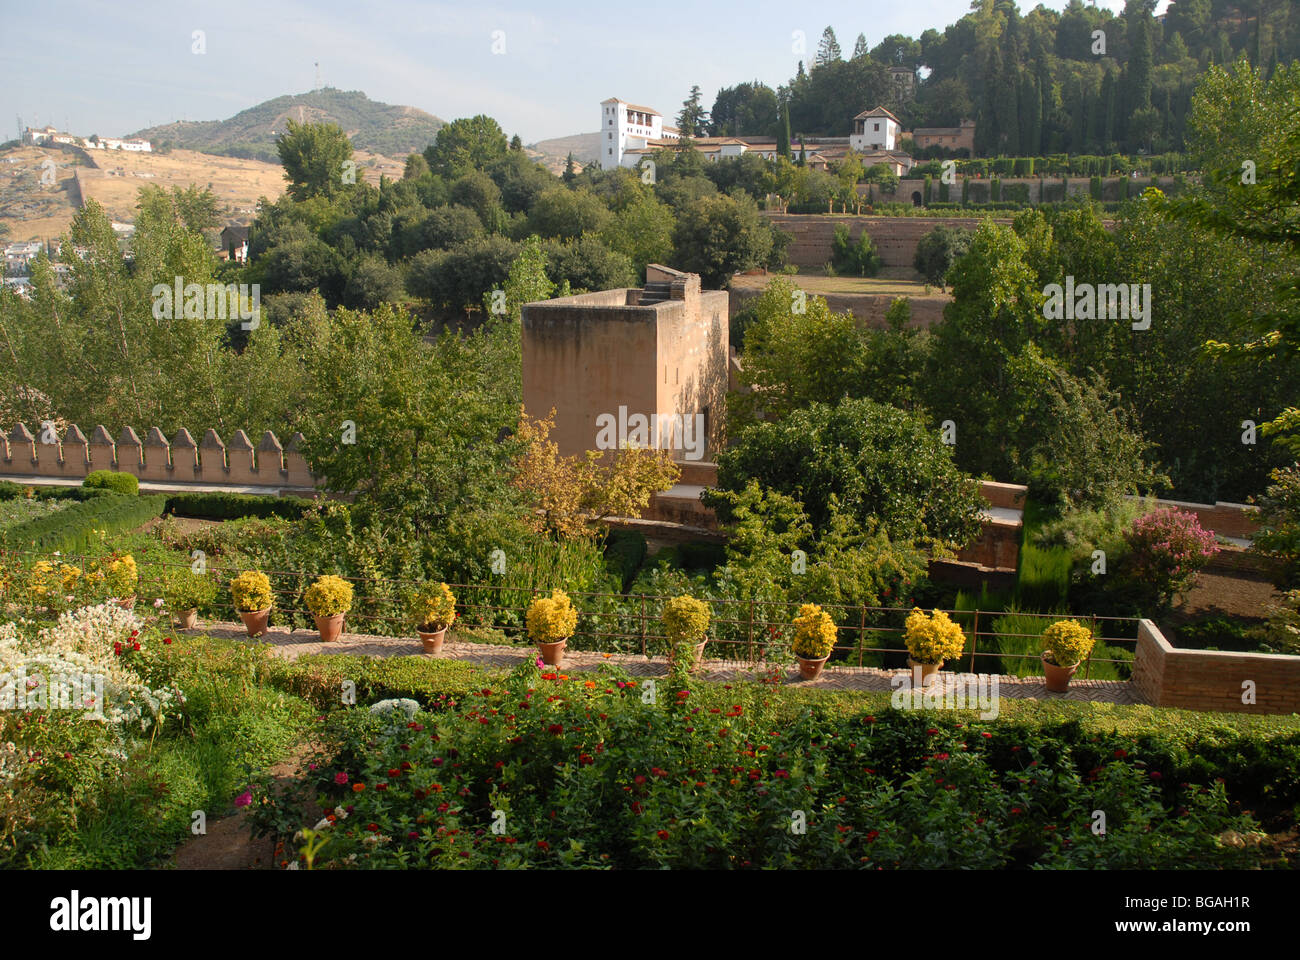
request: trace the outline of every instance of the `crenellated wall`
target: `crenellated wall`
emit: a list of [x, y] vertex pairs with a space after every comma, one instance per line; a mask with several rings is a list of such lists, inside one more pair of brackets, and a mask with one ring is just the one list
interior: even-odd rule
[[273, 432], [267, 431], [255, 447], [244, 430], [237, 430], [227, 445], [213, 428], [206, 431], [198, 444], [184, 427], [169, 441], [157, 426], [149, 430], [143, 441], [132, 427], [125, 427], [115, 440], [103, 425], [97, 426], [88, 440], [77, 425], [69, 426], [62, 437], [46, 444], [44, 432], [36, 436], [21, 422], [0, 439], [0, 473], [9, 476], [77, 480], [98, 469], [129, 473], [146, 482], [230, 486], [260, 486], [276, 489], [314, 490], [317, 482], [299, 448], [303, 436], [296, 432], [283, 447]]

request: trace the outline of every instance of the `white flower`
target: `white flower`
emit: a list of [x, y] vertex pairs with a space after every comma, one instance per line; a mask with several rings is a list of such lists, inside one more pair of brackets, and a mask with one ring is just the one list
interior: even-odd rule
[[288, 865], [285, 869], [288, 870], [296, 870], [300, 869], [299, 862], [295, 860]]
[[348, 818], [348, 811], [341, 805], [335, 808], [333, 812], [338, 819], [342, 820]]
[[388, 699], [377, 702], [369, 708], [369, 712], [373, 715], [387, 714], [399, 711], [405, 713], [408, 721], [413, 720], [420, 707], [417, 701], [407, 698]]
[[319, 832], [331, 826], [331, 822], [327, 819], [321, 819], [313, 828], [313, 830]]
[[160, 597], [155, 600], [153, 604], [155, 608], [161, 608], [165, 602], [163, 598]]

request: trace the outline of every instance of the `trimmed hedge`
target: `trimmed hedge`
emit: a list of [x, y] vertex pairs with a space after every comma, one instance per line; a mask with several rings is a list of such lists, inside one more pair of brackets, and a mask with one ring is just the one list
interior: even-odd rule
[[239, 519], [248, 517], [265, 518], [278, 517], [292, 520], [299, 519], [316, 504], [314, 500], [296, 497], [283, 497], [211, 492], [168, 494], [166, 504], [166, 514], [193, 518], [219, 520]]
[[83, 481], [82, 488], [99, 489], [105, 489], [128, 495], [139, 495], [139, 481], [133, 474], [103, 470], [96, 470], [90, 472]]
[[129, 531], [162, 514], [167, 498], [161, 495], [134, 497], [103, 491], [98, 496], [72, 505], [55, 513], [36, 517], [0, 533], [0, 547], [11, 550], [58, 551], [75, 552], [84, 549], [97, 539], [99, 530], [110, 536]]
[[97, 488], [50, 486], [29, 486], [9, 481], [0, 481], [0, 501], [23, 498], [27, 497], [27, 491], [31, 489], [33, 498], [38, 500], [65, 499], [81, 501], [91, 500], [104, 495], [113, 495], [113, 491]]

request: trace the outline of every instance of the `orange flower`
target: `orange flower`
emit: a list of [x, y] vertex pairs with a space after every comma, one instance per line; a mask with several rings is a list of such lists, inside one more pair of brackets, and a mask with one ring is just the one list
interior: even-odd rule
[[594, 688], [596, 685], [594, 681], [584, 681], [584, 687], [589, 688]]
[[363, 792], [366, 786], [362, 783], [354, 783], [352, 786], [353, 792], [358, 793]]
[[609, 653], [603, 653], [602, 656], [607, 659], [613, 656]]
[[559, 674], [558, 677], [559, 680], [562, 681], [569, 679], [568, 675], [563, 674]]

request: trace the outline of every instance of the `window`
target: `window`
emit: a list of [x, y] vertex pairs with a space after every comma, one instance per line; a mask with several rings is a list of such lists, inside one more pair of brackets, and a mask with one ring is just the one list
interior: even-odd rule
[[612, 155], [612, 148], [609, 148], [607, 152], [608, 152], [609, 155]]
[[607, 139], [612, 140], [612, 132], [608, 132], [607, 135]]
[[873, 132], [877, 132], [880, 130], [880, 126], [879, 122], [877, 122], [873, 124]]

